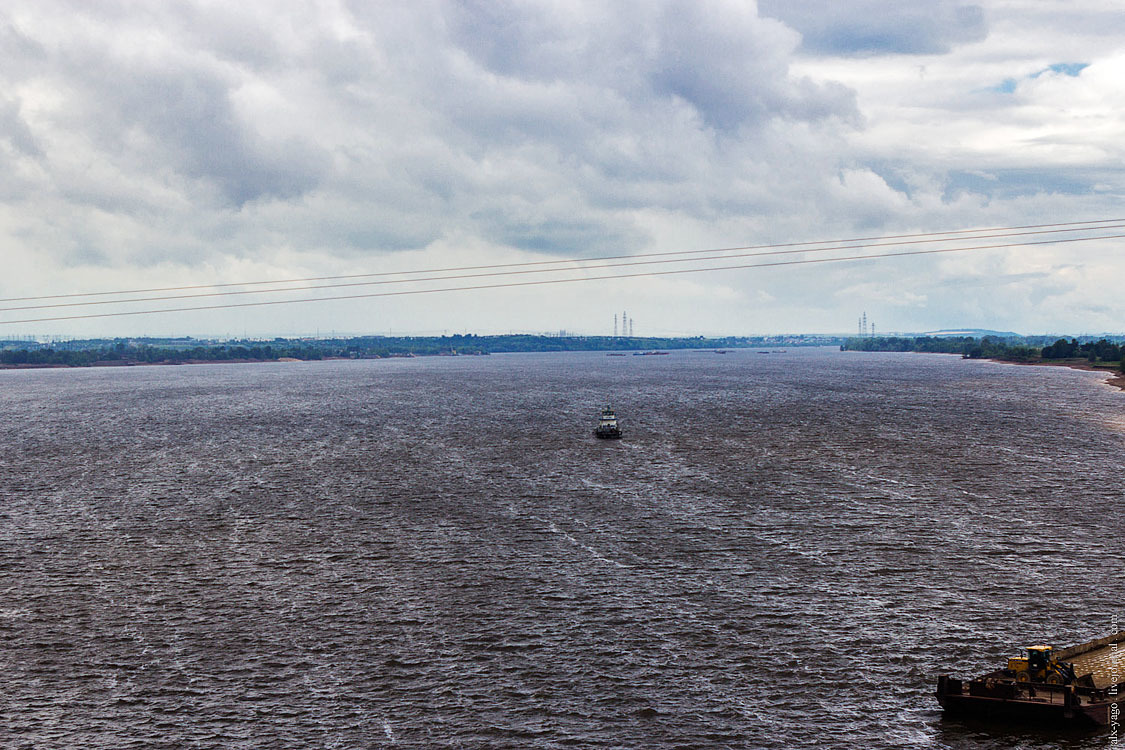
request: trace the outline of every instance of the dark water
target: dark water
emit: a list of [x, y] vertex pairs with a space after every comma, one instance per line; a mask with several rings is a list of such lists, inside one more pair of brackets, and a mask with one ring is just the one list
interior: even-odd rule
[[[1056, 735], [945, 722], [930, 694], [938, 673], [979, 674], [1030, 642], [1068, 644], [1106, 633], [1121, 610], [1125, 397], [1089, 373], [962, 361], [953, 357], [793, 350], [767, 356], [749, 352], [613, 358], [593, 354], [0, 373], [0, 748], [484, 748], [1105, 747], [1107, 734]], [[599, 442], [590, 435], [600, 406], [609, 400], [623, 419], [625, 441]]]

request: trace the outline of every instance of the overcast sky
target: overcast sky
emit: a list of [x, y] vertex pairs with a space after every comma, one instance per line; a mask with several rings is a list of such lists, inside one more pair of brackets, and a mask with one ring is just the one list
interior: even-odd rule
[[[1121, 217], [1125, 186], [1125, 16], [1118, 2], [819, 0], [583, 2], [440, 2], [146, 2], [13, 0], [0, 13], [0, 296], [11, 297], [449, 267]], [[130, 335], [569, 331], [611, 334], [615, 311], [628, 309], [638, 335], [852, 331], [864, 310], [881, 332], [973, 327], [1033, 333], [1125, 331], [1125, 260], [1119, 240], [846, 264], [811, 265], [566, 285], [0, 326], [0, 338], [17, 334]]]

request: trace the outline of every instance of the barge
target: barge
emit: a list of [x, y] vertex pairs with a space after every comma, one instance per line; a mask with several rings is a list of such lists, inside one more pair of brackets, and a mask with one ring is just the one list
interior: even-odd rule
[[1060, 726], [1093, 728], [1113, 725], [1115, 731], [1120, 720], [1120, 704], [1125, 702], [1125, 630], [1113, 635], [1059, 650], [1046, 646], [1027, 647], [1025, 657], [1010, 659], [1007, 667], [970, 680], [964, 680], [945, 675], [938, 677], [936, 696], [947, 715], [962, 716]]

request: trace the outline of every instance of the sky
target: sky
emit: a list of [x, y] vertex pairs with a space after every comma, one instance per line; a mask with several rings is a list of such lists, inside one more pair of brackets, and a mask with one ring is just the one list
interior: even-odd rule
[[[685, 0], [522, 2], [463, 0], [254, 2], [9, 1], [0, 12], [0, 297], [10, 298], [436, 269], [1125, 217], [1125, 17], [1116, 1], [826, 0]], [[547, 332], [611, 334], [614, 314], [627, 309], [637, 335], [755, 334], [854, 331], [864, 311], [879, 332], [977, 328], [1033, 333], [1125, 332], [1125, 256], [1121, 239], [844, 263], [815, 264], [497, 289], [17, 324], [0, 322], [0, 336], [253, 336]], [[279, 298], [258, 296], [0, 312], [0, 321]], [[290, 294], [299, 297], [412, 288], [400, 285]]]

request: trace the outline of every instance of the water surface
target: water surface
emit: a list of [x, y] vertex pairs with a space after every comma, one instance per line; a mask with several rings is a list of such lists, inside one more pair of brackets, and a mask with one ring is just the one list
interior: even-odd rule
[[[1107, 633], [1120, 609], [1125, 396], [1087, 372], [1003, 365], [944, 356], [793, 350], [772, 354], [679, 352], [660, 358], [583, 353], [397, 360], [0, 372], [0, 716], [0, 748], [886, 747], [925, 748], [1105, 747], [1105, 734], [1058, 735], [944, 721], [931, 695], [937, 675], [986, 672], [1031, 641], [1065, 645]], [[615, 406], [627, 437], [600, 442], [591, 435], [600, 408]]]

